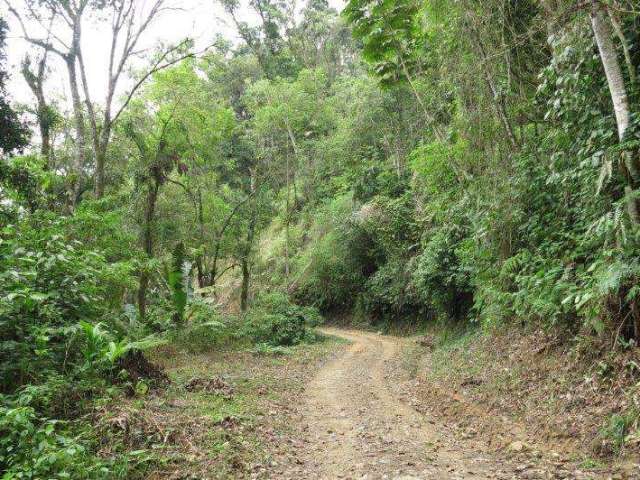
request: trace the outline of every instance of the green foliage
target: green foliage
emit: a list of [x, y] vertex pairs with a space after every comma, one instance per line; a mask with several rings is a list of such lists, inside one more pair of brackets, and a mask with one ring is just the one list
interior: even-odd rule
[[412, 273], [412, 282], [415, 287], [419, 301], [431, 307], [433, 311], [440, 315], [445, 314], [449, 319], [460, 320], [466, 318], [473, 303], [473, 291], [471, 285], [470, 273], [461, 260], [458, 250], [462, 240], [460, 232], [455, 230], [451, 231], [440, 230], [428, 239], [421, 254], [417, 258], [415, 268]]
[[273, 347], [296, 345], [305, 342], [309, 342], [315, 340], [315, 335], [312, 329], [322, 322], [322, 318], [316, 309], [312, 307], [301, 307], [291, 303], [286, 295], [276, 292], [263, 294], [258, 297], [245, 317], [240, 335], [248, 337], [258, 344], [267, 344]]
[[0, 466], [5, 480], [50, 478], [61, 479], [88, 479], [109, 478], [109, 470], [106, 464], [91, 455], [85, 446], [80, 443], [64, 429], [64, 424], [51, 420], [41, 421], [31, 406], [19, 406], [8, 408], [0, 406]]
[[4, 156], [23, 149], [28, 143], [29, 132], [27, 127], [23, 122], [18, 114], [10, 104], [10, 99], [7, 94], [6, 89], [6, 85], [8, 78], [8, 74], [6, 68], [6, 53], [5, 53], [8, 25], [4, 18], [0, 18], [0, 155]]
[[222, 317], [212, 304], [196, 297], [190, 300], [185, 309], [185, 324], [180, 328], [174, 329], [169, 335], [172, 344], [189, 351], [202, 352], [231, 347], [237, 342], [237, 331], [240, 327], [239, 322], [233, 317]]
[[116, 341], [113, 336], [104, 330], [103, 325], [99, 323], [94, 325], [87, 322], [81, 321], [79, 326], [84, 336], [84, 345], [81, 346], [81, 351], [85, 362], [84, 367], [89, 369], [104, 368], [110, 369], [116, 366], [117, 361], [123, 358], [128, 352], [136, 350], [143, 351], [166, 343], [166, 340], [156, 338], [151, 336], [137, 341], [130, 341], [126, 337]]
[[303, 303], [314, 305], [325, 312], [347, 310], [352, 306], [353, 299], [360, 290], [365, 279], [364, 271], [368, 262], [368, 246], [372, 245], [365, 232], [349, 219], [352, 202], [350, 195], [337, 198], [316, 212], [311, 230], [313, 240], [307, 244], [297, 260], [294, 275], [296, 288], [293, 295]]
[[175, 314], [177, 322], [182, 322], [187, 302], [188, 276], [184, 273], [185, 265], [185, 250], [183, 242], [179, 242], [176, 246], [172, 253], [172, 263], [170, 269], [167, 274], [167, 281], [172, 291], [172, 299], [174, 308], [176, 312]]
[[417, 16], [420, 7], [419, 3], [411, 1], [385, 0], [374, 2], [366, 0], [350, 0], [342, 14], [354, 25], [354, 34], [363, 41], [363, 57], [371, 63], [376, 74], [386, 83], [390, 84], [400, 79], [404, 79], [420, 65], [419, 51], [424, 41], [423, 33], [419, 26], [419, 20]]
[[107, 263], [102, 255], [77, 241], [65, 238], [66, 221], [51, 214], [42, 213], [17, 224], [5, 226], [0, 234], [0, 247], [2, 266], [0, 293], [0, 347], [1, 353], [2, 391], [10, 391], [23, 384], [45, 378], [51, 370], [62, 371], [71, 367], [78, 353], [76, 349], [68, 349], [75, 339], [75, 327], [79, 322], [119, 316], [119, 311], [111, 308], [111, 297], [131, 284], [130, 273], [125, 265]]
[[[259, 22], [252, 26], [235, 17], [241, 44], [221, 41], [201, 59], [189, 58], [156, 71], [118, 117], [106, 155], [107, 195], [92, 199], [95, 154], [77, 158], [80, 135], [72, 134], [74, 119], [62, 114], [53, 126], [56, 136], [47, 172], [39, 155], [3, 158], [25, 145], [22, 126], [4, 96], [5, 71], [0, 53], [0, 120], [5, 119], [0, 171], [0, 391], [6, 394], [0, 407], [0, 463], [12, 478], [91, 478], [102, 475], [105, 462], [92, 457], [95, 445], [80, 436], [82, 428], [52, 418], [77, 418], [99, 396], [117, 395], [120, 361], [167, 336], [175, 345], [194, 352], [243, 346], [261, 354], [284, 354], [289, 346], [313, 340], [320, 311], [328, 315], [356, 313], [363, 322], [389, 325], [435, 321], [464, 331], [471, 325], [498, 327], [503, 322], [564, 326], [582, 336], [616, 337], [617, 344], [632, 349], [639, 336], [640, 230], [627, 213], [639, 184], [625, 161], [640, 145], [640, 115], [633, 111], [624, 140], [618, 141], [610, 91], [586, 16], [574, 15], [560, 21], [533, 0], [502, 3], [440, 0], [421, 4], [405, 0], [349, 0], [342, 18], [323, 1], [310, 2], [293, 15], [293, 5], [270, 0], [250, 2]], [[620, 10], [622, 34], [628, 37], [630, 57], [620, 48], [624, 80], [634, 107], [639, 97], [632, 77], [638, 66], [637, 18]], [[619, 446], [629, 427], [627, 420], [614, 419], [604, 434]], [[244, 315], [222, 315], [240, 295], [251, 308]], [[222, 1], [227, 13], [239, 15], [239, 2]], [[373, 68], [374, 76], [364, 73], [361, 58]], [[133, 390], [143, 395], [147, 388], [143, 380]], [[0, 22], [0, 51], [6, 27]]]
[[[635, 305], [637, 230], [625, 213], [624, 170], [619, 168], [622, 146], [617, 143], [608, 87], [590, 30], [580, 21], [557, 32], [546, 52], [535, 42], [546, 42], [537, 34], [509, 50], [515, 61], [502, 61], [496, 27], [507, 33], [538, 31], [543, 14], [531, 1], [507, 7], [492, 25], [492, 6], [436, 2], [425, 6], [404, 2], [351, 1], [343, 12], [363, 46], [363, 55], [388, 88], [381, 97], [371, 93], [365, 82], [354, 79], [339, 81], [315, 100], [326, 118], [339, 114], [344, 119], [328, 121], [323, 142], [305, 142], [304, 158], [319, 158], [332, 167], [333, 181], [326, 183], [303, 167], [298, 167], [307, 201], [299, 212], [287, 213], [295, 240], [287, 246], [295, 251], [290, 278], [271, 277], [305, 303], [319, 306], [324, 311], [354, 307], [371, 320], [431, 319], [435, 318], [495, 324], [512, 319], [588, 330], [600, 334], [622, 321], [620, 315]], [[272, 124], [314, 110], [303, 95], [305, 105], [289, 113], [272, 92], [269, 110], [257, 110]], [[280, 81], [276, 91], [293, 99], [304, 79]], [[428, 125], [427, 131], [412, 138], [411, 122]], [[351, 203], [340, 210], [326, 207], [350, 195]], [[267, 271], [282, 270], [282, 264], [268, 256]], [[491, 82], [491, 95], [478, 86], [477, 77]], [[303, 123], [289, 125], [298, 137], [308, 128]], [[429, 106], [429, 112], [411, 111], [408, 103]], [[264, 85], [255, 95], [265, 99], [270, 87]], [[635, 320], [626, 322], [624, 337], [636, 335], [629, 330]], [[624, 144], [635, 149], [635, 132]], [[346, 159], [333, 154], [339, 144]], [[308, 220], [317, 215], [323, 228]], [[396, 112], [401, 111], [398, 125], [394, 123]], [[367, 125], [368, 132], [359, 131], [359, 125]], [[408, 80], [410, 89], [397, 80]]]
[[610, 417], [607, 425], [602, 428], [599, 433], [599, 439], [603, 444], [602, 449], [609, 449], [616, 454], [620, 454], [626, 442], [632, 439], [632, 431], [637, 430], [640, 417], [634, 409], [624, 414], [615, 414]]
[[24, 206], [33, 212], [44, 203], [42, 201], [44, 196], [43, 187], [52, 180], [50, 175], [45, 174], [34, 157], [26, 156], [9, 159], [0, 163], [0, 188], [1, 186], [0, 198], [6, 199], [0, 206], [0, 218], [6, 219], [6, 224], [15, 219], [17, 213], [16, 206]]
[[281, 346], [274, 346], [268, 343], [259, 343], [251, 349], [251, 352], [260, 355], [286, 355], [290, 353], [289, 347]]

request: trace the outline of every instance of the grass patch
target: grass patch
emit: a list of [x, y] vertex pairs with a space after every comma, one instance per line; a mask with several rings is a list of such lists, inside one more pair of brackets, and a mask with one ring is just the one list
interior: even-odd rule
[[481, 371], [482, 367], [482, 359], [477, 357], [477, 352], [472, 353], [469, 347], [482, 332], [477, 329], [467, 329], [443, 326], [435, 329], [430, 333], [434, 338], [434, 347], [431, 359], [431, 374], [435, 377], [443, 377], [450, 373], [452, 364], [465, 370], [466, 375], [475, 375]]
[[605, 468], [606, 464], [600, 460], [593, 458], [589, 457], [585, 457], [579, 464], [580, 468], [587, 470], [591, 470]]
[[[251, 465], [268, 462], [270, 448], [274, 448], [272, 435], [275, 431], [278, 438], [283, 437], [290, 427], [285, 414], [272, 414], [281, 405], [295, 404], [306, 380], [314, 371], [314, 366], [345, 343], [341, 338], [318, 334], [314, 343], [286, 347], [286, 354], [275, 354], [271, 350], [263, 352], [248, 351], [246, 346], [235, 344], [233, 349], [206, 351], [183, 347], [180, 343], [167, 345], [158, 348], [150, 354], [153, 361], [162, 365], [171, 380], [171, 385], [162, 391], [104, 405], [99, 425], [100, 433], [105, 443], [104, 452], [112, 452], [139, 464], [134, 475], [131, 468], [121, 478], [168, 476], [180, 472], [181, 478], [244, 478], [249, 476]], [[263, 432], [266, 428], [272, 433], [266, 442]]]

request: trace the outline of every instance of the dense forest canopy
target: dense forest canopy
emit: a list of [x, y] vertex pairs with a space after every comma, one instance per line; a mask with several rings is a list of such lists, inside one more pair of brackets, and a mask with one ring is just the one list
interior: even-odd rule
[[[302, 342], [319, 318], [347, 317], [376, 326], [443, 324], [488, 329], [514, 324], [559, 329], [593, 340], [593, 348], [634, 348], [640, 336], [639, 114], [640, 6], [632, 0], [485, 0], [350, 0], [341, 13], [323, 0], [310, 0], [302, 5], [286, 0], [222, 0], [217, 4], [238, 35], [232, 39], [218, 37], [212, 20], [211, 45], [199, 50], [189, 38], [140, 52], [139, 46], [157, 17], [172, 14], [169, 0], [156, 0], [143, 13], [137, 0], [90, 1], [86, 0], [4, 1], [0, 28], [0, 468], [8, 478], [91, 478], [129, 471], [117, 458], [98, 458], [75, 422], [94, 400], [137, 385], [120, 374], [124, 359], [181, 335], [205, 336], [213, 349], [240, 338], [274, 346]], [[92, 54], [82, 41], [91, 20], [108, 26], [111, 57], [105, 59], [106, 92], [89, 83], [84, 59]], [[5, 61], [7, 34], [27, 41], [29, 54], [12, 70]], [[7, 76], [23, 80], [34, 98], [28, 106], [14, 103], [6, 86]], [[66, 73], [63, 102], [48, 75], [55, 64]]]

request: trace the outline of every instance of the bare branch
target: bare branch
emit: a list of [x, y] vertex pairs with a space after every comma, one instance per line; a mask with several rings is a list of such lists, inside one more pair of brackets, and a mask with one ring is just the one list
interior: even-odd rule
[[40, 47], [48, 51], [54, 52], [63, 58], [66, 58], [66, 53], [58, 49], [52, 45], [49, 41], [31, 37], [29, 34], [23, 19], [21, 15], [17, 11], [11, 4], [8, 0], [4, 0], [10, 13], [15, 17], [19, 24], [23, 33], [23, 38], [27, 41], [32, 44]]
[[197, 198], [196, 197], [192, 190], [188, 188], [185, 184], [181, 182], [167, 177], [167, 182], [180, 186], [183, 189], [194, 205], [195, 209], [198, 210]]
[[219, 273], [213, 281], [214, 284], [214, 286], [217, 281], [217, 280], [221, 278], [223, 274], [227, 272], [227, 271], [235, 268], [239, 266], [241, 266], [237, 263], [232, 263], [224, 269]]

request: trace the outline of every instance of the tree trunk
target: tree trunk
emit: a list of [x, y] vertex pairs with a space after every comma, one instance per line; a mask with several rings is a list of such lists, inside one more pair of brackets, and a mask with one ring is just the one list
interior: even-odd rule
[[97, 199], [102, 198], [104, 194], [105, 176], [106, 148], [101, 148], [104, 146], [100, 145], [96, 151], [95, 155], [96, 163], [94, 193]]
[[45, 169], [48, 170], [52, 167], [51, 156], [51, 140], [50, 131], [51, 127], [50, 118], [50, 110], [45, 100], [42, 88], [42, 83], [35, 88], [32, 88], [37, 100], [37, 115], [38, 127], [41, 139], [41, 145], [40, 152], [45, 160]]
[[[96, 151], [95, 155], [96, 159], [95, 183], [94, 192], [96, 198], [100, 198], [104, 195], [106, 179], [105, 174], [105, 167], [107, 156], [108, 145], [109, 145], [112, 126], [112, 121], [110, 113], [112, 93], [110, 92], [107, 98], [107, 103], [105, 107], [106, 111], [103, 117], [103, 122], [100, 133], [100, 137], [96, 145]], [[109, 88], [113, 88], [111, 85]]]
[[[613, 35], [612, 29], [603, 7], [599, 2], [595, 1], [592, 3], [591, 22], [594, 35], [599, 51], [601, 60], [606, 76], [615, 115], [619, 140], [623, 143], [630, 123], [630, 110], [629, 101], [624, 79], [614, 43], [612, 39]], [[633, 198], [633, 193], [638, 183], [640, 171], [636, 157], [630, 152], [623, 152], [623, 163], [628, 173], [627, 177], [628, 183], [625, 189], [628, 213], [632, 222], [636, 224], [640, 223], [639, 209], [637, 200]]]
[[42, 124], [39, 120], [39, 127], [41, 138], [41, 155], [45, 158], [46, 162], [46, 168], [47, 170], [51, 169], [52, 165], [51, 156], [51, 144], [50, 129], [48, 125], [44, 126]]
[[248, 263], [248, 256], [243, 256], [241, 260], [242, 276], [241, 292], [240, 301], [240, 309], [243, 313], [247, 310], [248, 304], [249, 284], [250, 280], [250, 273]]
[[[252, 199], [251, 204], [251, 215], [247, 231], [245, 250], [241, 259], [242, 279], [240, 303], [240, 309], [244, 312], [248, 307], [248, 303], [251, 271], [250, 270], [249, 261], [255, 234], [255, 230], [257, 219], [257, 212], [255, 207], [255, 203]], [[255, 180], [253, 173], [252, 172], [250, 182], [250, 196], [254, 195], [256, 191]]]
[[[144, 215], [144, 225], [142, 235], [143, 248], [148, 260], [153, 258], [153, 226], [155, 215], [155, 211], [159, 188], [158, 182], [154, 182], [149, 188], [147, 195], [147, 200]], [[140, 319], [144, 319], [146, 314], [146, 296], [149, 280], [149, 275], [145, 267], [141, 272], [140, 277], [138, 295], [138, 307]]]
[[[198, 217], [200, 246], [202, 247], [205, 243], [204, 226], [204, 219], [202, 201], [202, 195], [200, 187], [198, 187], [196, 199], [197, 219]], [[203, 265], [203, 259], [202, 255], [198, 255], [196, 259], [197, 270], [198, 274], [198, 284], [199, 288], [203, 288], [205, 285], [205, 277]]]
[[146, 295], [148, 287], [149, 280], [149, 276], [147, 272], [143, 271], [140, 276], [139, 282], [139, 286], [137, 298], [138, 302], [138, 312], [140, 321], [146, 319]]
[[[607, 81], [614, 109], [619, 138], [620, 142], [624, 142], [629, 127], [631, 114], [627, 90], [615, 46], [612, 39], [613, 34], [609, 16], [605, 14], [604, 6], [595, 0], [592, 2], [591, 21], [592, 27]], [[640, 170], [635, 152], [623, 151], [622, 155], [624, 167], [627, 171], [627, 184], [625, 188], [625, 193], [628, 213], [632, 223], [636, 224], [640, 223], [640, 216], [638, 202], [634, 195], [638, 185]], [[634, 335], [636, 339], [640, 333], [640, 318], [636, 302], [632, 299], [630, 306], [633, 322]]]
[[249, 260], [253, 243], [255, 230], [255, 213], [249, 223], [246, 240], [246, 249], [241, 259], [242, 279], [241, 289], [240, 306], [241, 311], [246, 311], [248, 304], [250, 281], [250, 271]]
[[67, 55], [65, 59], [69, 77], [70, 86], [74, 115], [74, 120], [76, 133], [75, 152], [75, 168], [77, 177], [71, 187], [72, 198], [71, 199], [72, 205], [75, 205], [79, 199], [81, 184], [80, 179], [86, 160], [85, 154], [86, 140], [84, 117], [77, 81], [75, 59], [75, 55]]
[[599, 50], [601, 61], [603, 65], [614, 108], [619, 137], [622, 140], [630, 122], [630, 112], [628, 98], [624, 80], [622, 73], [615, 46], [612, 39], [612, 31], [604, 14], [603, 7], [596, 2], [594, 2], [591, 14], [591, 22], [596, 42]]
[[39, 61], [37, 73], [33, 73], [30, 68], [30, 60], [28, 56], [24, 59], [21, 70], [23, 76], [26, 82], [36, 99], [37, 105], [36, 113], [41, 141], [41, 146], [40, 151], [46, 162], [44, 167], [46, 171], [52, 167], [51, 162], [51, 139], [50, 135], [51, 119], [50, 109], [46, 101], [44, 94], [44, 85], [47, 56], [48, 51], [44, 51], [43, 58]]
[[289, 156], [287, 152], [286, 163], [286, 192], [285, 215], [285, 265], [285, 277], [288, 283], [290, 269], [289, 264], [290, 231], [290, 181], [289, 160]]
[[507, 107], [504, 96], [497, 88], [494, 78], [488, 68], [488, 56], [483, 43], [478, 33], [472, 25], [471, 32], [472, 32], [481, 57], [481, 66], [484, 77], [493, 98], [494, 107], [513, 150], [518, 148], [518, 142], [507, 113]]
[[215, 298], [217, 295], [217, 293], [215, 289], [217, 273], [218, 246], [220, 244], [216, 244], [216, 247], [214, 255], [213, 264], [210, 273], [210, 277], [208, 285], [210, 287], [214, 287], [213, 293]]
[[199, 288], [203, 288], [205, 285], [204, 271], [203, 267], [202, 256], [198, 255], [196, 259], [197, 279]]
[[609, 18], [622, 47], [630, 82], [632, 89], [636, 86], [637, 81], [637, 77], [632, 58], [631, 47], [625, 36], [622, 23], [620, 21], [616, 12], [609, 8], [607, 9]]
[[88, 121], [91, 128], [91, 133], [93, 156], [97, 168], [97, 159], [100, 148], [100, 143], [98, 133], [98, 128], [96, 115], [94, 107], [90, 97], [90, 92], [88, 86], [84, 62], [80, 42], [79, 44], [80, 34], [80, 24], [76, 28], [77, 34], [73, 37], [79, 42], [73, 46], [76, 52], [81, 82], [85, 98], [86, 113], [88, 117]]

